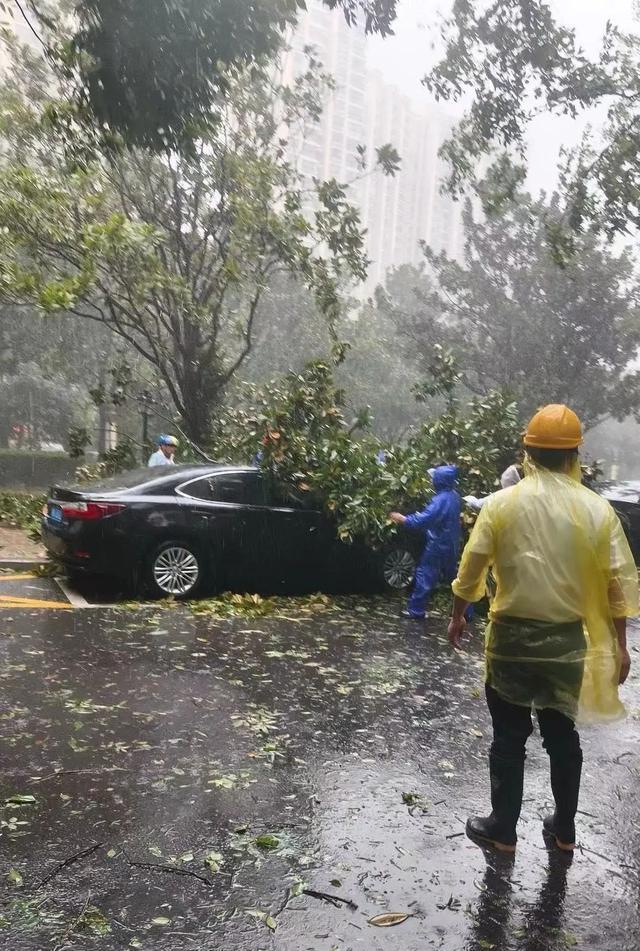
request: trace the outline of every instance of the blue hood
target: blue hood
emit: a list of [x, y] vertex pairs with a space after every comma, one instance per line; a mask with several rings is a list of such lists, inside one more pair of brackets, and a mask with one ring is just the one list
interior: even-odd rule
[[452, 490], [456, 487], [458, 476], [458, 467], [453, 465], [436, 467], [432, 472], [432, 480], [436, 492]]

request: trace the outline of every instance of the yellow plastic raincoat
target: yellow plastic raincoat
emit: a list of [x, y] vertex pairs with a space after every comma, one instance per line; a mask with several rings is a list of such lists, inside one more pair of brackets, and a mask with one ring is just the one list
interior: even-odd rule
[[535, 708], [551, 707], [581, 722], [619, 719], [626, 712], [618, 696], [620, 657], [613, 619], [638, 615], [638, 572], [618, 518], [609, 503], [580, 483], [580, 469], [577, 462], [571, 474], [561, 474], [535, 466], [527, 459], [526, 476], [518, 485], [498, 492], [487, 499], [465, 549], [453, 593], [472, 603], [484, 597], [487, 571], [491, 566], [496, 585], [485, 642], [486, 680], [506, 701]]

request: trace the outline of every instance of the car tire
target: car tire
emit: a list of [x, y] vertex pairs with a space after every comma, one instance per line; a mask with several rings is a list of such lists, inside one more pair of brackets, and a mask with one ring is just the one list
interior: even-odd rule
[[403, 591], [409, 587], [413, 581], [417, 564], [416, 556], [408, 547], [400, 544], [391, 546], [381, 552], [377, 560], [377, 571], [378, 579], [386, 592], [396, 592]]
[[190, 541], [165, 541], [152, 551], [146, 562], [144, 574], [144, 588], [153, 598], [174, 598], [178, 600], [187, 600], [196, 596], [203, 588], [206, 572], [205, 559], [196, 545]]
[[83, 582], [86, 583], [88, 579], [93, 580], [95, 575], [83, 570], [79, 569], [62, 566], [64, 578], [71, 587], [81, 586]]

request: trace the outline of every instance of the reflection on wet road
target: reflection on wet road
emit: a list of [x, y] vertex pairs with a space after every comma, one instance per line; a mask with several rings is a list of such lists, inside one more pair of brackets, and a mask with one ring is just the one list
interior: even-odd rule
[[[356, 951], [445, 949], [449, 951], [550, 951], [571, 947], [622, 951], [639, 946], [640, 849], [636, 802], [640, 749], [638, 674], [624, 691], [632, 716], [616, 727], [583, 732], [586, 764], [579, 837], [584, 847], [570, 864], [543, 846], [540, 818], [549, 802], [545, 757], [535, 736], [531, 740], [518, 854], [512, 864], [486, 857], [462, 835], [466, 815], [486, 806], [488, 719], [480, 695], [481, 667], [478, 643], [468, 654], [453, 657], [443, 638], [444, 623], [430, 622], [430, 637], [396, 618], [394, 604], [344, 600], [339, 608], [312, 615], [218, 621], [181, 609], [3, 612], [0, 639], [2, 778], [2, 896], [0, 946], [15, 951], [55, 948], [250, 951]], [[376, 927], [369, 919], [391, 911], [410, 916], [394, 927]], [[350, 899], [358, 908], [303, 893], [304, 888]]]

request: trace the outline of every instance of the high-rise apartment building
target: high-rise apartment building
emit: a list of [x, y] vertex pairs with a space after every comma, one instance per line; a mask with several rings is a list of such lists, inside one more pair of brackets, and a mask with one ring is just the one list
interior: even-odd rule
[[[405, 263], [418, 263], [423, 257], [418, 243], [423, 239], [436, 251], [444, 250], [453, 257], [461, 256], [463, 241], [461, 205], [439, 192], [444, 169], [438, 157], [438, 149], [450, 132], [454, 121], [437, 107], [426, 107], [422, 112], [395, 87], [386, 83], [382, 75], [367, 68], [367, 39], [363, 31], [347, 25], [340, 11], [331, 11], [316, 0], [309, 0], [307, 13], [303, 16], [292, 40], [291, 69], [299, 73], [305, 65], [304, 46], [313, 47], [326, 72], [335, 80], [336, 88], [327, 95], [321, 122], [307, 130], [296, 160], [304, 176], [331, 177], [352, 185], [352, 199], [360, 206], [363, 223], [367, 230], [367, 249], [372, 262], [366, 287], [368, 291], [383, 282], [388, 268]], [[401, 170], [393, 177], [384, 177], [380, 171], [362, 177], [358, 165], [358, 145], [364, 145], [370, 159], [374, 156], [375, 148], [390, 142], [402, 156]]]
[[307, 13], [303, 15], [292, 41], [291, 61], [293, 73], [300, 73], [306, 66], [305, 47], [312, 47], [325, 72], [336, 80], [336, 88], [327, 93], [321, 121], [306, 129], [298, 165], [303, 174], [323, 178], [334, 177], [343, 182], [353, 182], [358, 176], [357, 147], [366, 142], [367, 116], [367, 86], [366, 39], [363, 31], [357, 28], [348, 28], [340, 11], [331, 11], [316, 0], [310, 0]]
[[419, 112], [413, 103], [394, 87], [386, 83], [380, 73], [370, 74], [367, 93], [367, 152], [372, 155], [376, 147], [389, 141], [401, 155], [401, 170], [393, 177], [385, 177], [379, 172], [366, 179], [364, 192], [360, 198], [363, 218], [368, 230], [368, 251], [372, 262], [368, 283], [375, 285], [382, 282], [389, 267], [407, 263], [417, 263], [423, 258], [419, 243], [424, 240], [435, 252], [446, 251], [450, 256], [459, 257], [463, 243], [461, 207], [448, 196], [441, 194], [440, 186], [445, 170], [437, 154], [440, 146], [452, 129], [453, 122], [438, 109]]

